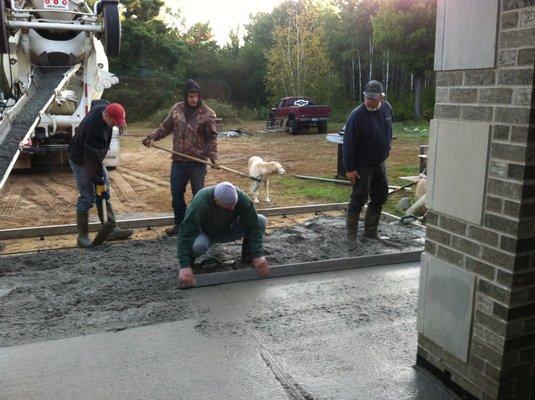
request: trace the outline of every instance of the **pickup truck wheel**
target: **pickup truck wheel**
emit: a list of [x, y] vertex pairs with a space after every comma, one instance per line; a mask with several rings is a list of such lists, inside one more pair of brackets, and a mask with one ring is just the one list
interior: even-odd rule
[[121, 33], [121, 27], [118, 6], [118, 2], [110, 1], [106, 1], [103, 6], [104, 28], [105, 28], [104, 37], [104, 42], [105, 52], [107, 56], [118, 56], [120, 51]]
[[0, 25], [1, 23], [0, 30], [0, 53], [3, 54], [8, 53], [9, 45], [9, 38], [7, 32], [6, 25], [6, 21], [5, 4], [3, 0], [0, 5]]
[[290, 121], [290, 133], [293, 135], [297, 135], [299, 131], [300, 127], [300, 125], [298, 121], [294, 119]]
[[322, 121], [318, 123], [317, 127], [320, 134], [323, 134], [327, 132], [327, 123], [326, 121]]

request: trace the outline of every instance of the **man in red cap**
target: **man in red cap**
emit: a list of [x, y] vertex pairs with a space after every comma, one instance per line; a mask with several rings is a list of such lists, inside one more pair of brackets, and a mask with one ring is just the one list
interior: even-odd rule
[[[108, 223], [114, 227], [112, 232], [108, 235], [108, 239], [125, 239], [131, 236], [134, 231], [118, 229], [109, 197], [109, 182], [107, 170], [102, 163], [108, 151], [112, 137], [112, 131], [114, 126], [121, 128], [126, 125], [126, 114], [122, 104], [99, 101], [84, 118], [76, 129], [69, 146], [69, 160], [80, 195], [77, 201], [77, 223], [78, 233], [77, 244], [81, 247], [92, 247], [92, 242], [88, 236], [88, 228], [89, 210], [96, 201], [99, 218], [102, 224]], [[103, 199], [106, 203], [107, 221], [104, 221], [104, 214], [102, 205]]]

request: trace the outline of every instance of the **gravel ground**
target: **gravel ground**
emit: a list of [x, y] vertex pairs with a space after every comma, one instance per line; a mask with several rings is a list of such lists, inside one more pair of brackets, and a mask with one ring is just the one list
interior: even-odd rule
[[[88, 250], [77, 249], [39, 252], [22, 255], [0, 257], [0, 347], [107, 331], [116, 331], [136, 326], [187, 319], [187, 292], [177, 289], [176, 270], [175, 239], [166, 237], [151, 241], [134, 241]], [[345, 242], [345, 222], [343, 218], [321, 216], [300, 225], [273, 230], [265, 236], [265, 254], [272, 265], [340, 258], [349, 256]], [[381, 224], [380, 235], [389, 237], [382, 242], [372, 241], [362, 242], [354, 255], [382, 254], [422, 249], [424, 233], [423, 229], [391, 223]], [[206, 266], [195, 267], [197, 274], [246, 267], [238, 262], [242, 243], [238, 242], [215, 246], [204, 259]], [[212, 264], [210, 259], [214, 255], [224, 264]]]
[[60, 82], [65, 72], [67, 72], [67, 68], [61, 67], [40, 68], [36, 67], [33, 72], [36, 75], [37, 89], [36, 93], [30, 98], [24, 108], [19, 111], [12, 123], [11, 129], [0, 146], [0, 178], [4, 176], [17, 150], [22, 139], [23, 139], [29, 128], [38, 116], [39, 112], [50, 98], [54, 90]]

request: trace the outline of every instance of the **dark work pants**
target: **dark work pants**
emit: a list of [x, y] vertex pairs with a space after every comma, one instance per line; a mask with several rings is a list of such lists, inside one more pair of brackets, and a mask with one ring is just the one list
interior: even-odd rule
[[190, 183], [193, 196], [204, 187], [204, 181], [206, 174], [206, 165], [193, 162], [183, 162], [173, 161], [171, 168], [171, 184], [172, 204], [174, 215], [175, 224], [180, 225], [185, 215], [187, 206], [184, 195], [189, 181]]
[[362, 209], [370, 197], [369, 208], [377, 210], [382, 208], [388, 197], [388, 184], [386, 166], [384, 162], [379, 165], [373, 166], [358, 166], [356, 169], [360, 177], [353, 186], [350, 200], [348, 208], [348, 213], [360, 213]]

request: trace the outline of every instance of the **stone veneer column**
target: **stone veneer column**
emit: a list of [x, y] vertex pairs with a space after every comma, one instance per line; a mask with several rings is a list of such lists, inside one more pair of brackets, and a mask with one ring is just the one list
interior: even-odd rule
[[[493, 69], [437, 71], [435, 121], [478, 121], [490, 124], [490, 142], [486, 166], [484, 203], [481, 224], [471, 222], [429, 209], [427, 223], [426, 252], [431, 256], [475, 276], [475, 284], [467, 360], [462, 360], [445, 350], [443, 345], [432, 340], [419, 330], [418, 345], [418, 363], [479, 399], [517, 399], [535, 400], [535, 122], [534, 99], [535, 27], [535, 0], [499, 0], [496, 61]], [[449, 195], [453, 198], [461, 186], [451, 188]]]

